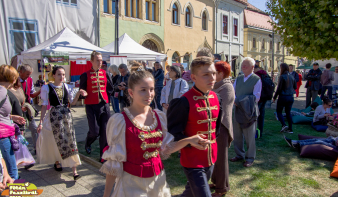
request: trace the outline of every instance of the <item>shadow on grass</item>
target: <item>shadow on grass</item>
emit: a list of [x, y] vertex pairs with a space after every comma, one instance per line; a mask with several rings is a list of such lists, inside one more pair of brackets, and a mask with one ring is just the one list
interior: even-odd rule
[[[322, 183], [311, 177], [311, 173], [315, 173], [319, 170], [324, 170], [328, 177], [333, 166], [333, 162], [314, 159], [301, 158], [296, 150], [289, 147], [283, 138], [283, 134], [279, 132], [281, 128], [281, 124], [275, 118], [272, 109], [266, 109], [264, 129], [263, 138], [256, 139], [256, 159], [254, 165], [249, 168], [243, 167], [242, 162], [229, 162], [230, 178], [230, 190], [229, 195], [239, 196], [243, 195], [256, 196], [285, 196], [285, 194], [272, 193], [276, 189], [285, 190], [295, 182], [300, 189], [302, 187], [317, 190], [321, 188]], [[168, 184], [169, 184], [173, 195], [177, 195], [182, 193], [186, 182], [186, 178], [180, 165], [179, 158], [177, 158], [177, 154], [173, 154], [168, 160], [164, 161], [164, 165], [166, 170]], [[298, 139], [298, 134], [326, 137], [324, 133], [315, 132], [310, 125], [293, 125], [294, 134], [286, 134], [288, 138]], [[229, 149], [229, 159], [236, 156], [232, 145]], [[292, 178], [296, 176], [300, 176], [296, 181]], [[298, 170], [296, 166], [301, 166]], [[231, 193], [235, 190], [237, 192]]]
[[[333, 166], [334, 162], [314, 159], [301, 158], [296, 150], [289, 147], [283, 138], [283, 134], [279, 132], [281, 128], [281, 124], [275, 118], [272, 109], [266, 109], [264, 130], [263, 137], [256, 140], [256, 159], [254, 165], [249, 168], [243, 167], [242, 162], [229, 162], [230, 178], [230, 190], [227, 196], [321, 196], [328, 196], [332, 195], [333, 191], [336, 187], [338, 179], [332, 179], [328, 178]], [[187, 181], [178, 157], [178, 153], [173, 153], [169, 159], [163, 161], [167, 179], [169, 185], [173, 196], [179, 196], [184, 190], [185, 185]], [[298, 134], [325, 137], [325, 133], [316, 132], [310, 125], [293, 125], [294, 134], [284, 134], [291, 139], [298, 139]], [[78, 146], [80, 153], [98, 160], [99, 158], [99, 145], [97, 139], [92, 146], [92, 154], [88, 155], [84, 149], [84, 142], [79, 142]], [[229, 159], [236, 156], [232, 145], [229, 149]]]

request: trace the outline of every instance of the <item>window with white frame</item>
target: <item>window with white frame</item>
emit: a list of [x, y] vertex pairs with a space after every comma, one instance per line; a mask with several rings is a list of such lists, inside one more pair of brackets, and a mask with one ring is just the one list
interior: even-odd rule
[[263, 39], [262, 42], [262, 49], [265, 49], [265, 39]]
[[190, 27], [191, 27], [191, 11], [190, 7], [187, 7], [185, 13], [185, 26]]
[[208, 20], [207, 15], [205, 10], [202, 15], [202, 28], [203, 30], [207, 30], [207, 27], [208, 23], [207, 25]]
[[57, 3], [62, 5], [71, 6], [77, 7], [78, 5], [78, 0], [56, 0], [56, 4]]
[[38, 43], [38, 24], [37, 20], [16, 19], [9, 18], [9, 22], [10, 24], [10, 28], [9, 32], [11, 37], [12, 42], [12, 46], [14, 54], [15, 55], [25, 50], [27, 50], [37, 45]]
[[179, 24], [179, 9], [176, 3], [174, 3], [172, 9], [172, 23], [175, 24]]
[[222, 29], [223, 33], [224, 34], [228, 35], [228, 16], [227, 15], [223, 15], [222, 27], [223, 31]]
[[238, 35], [238, 19], [236, 18], [234, 18], [233, 23], [233, 34], [236, 38]]

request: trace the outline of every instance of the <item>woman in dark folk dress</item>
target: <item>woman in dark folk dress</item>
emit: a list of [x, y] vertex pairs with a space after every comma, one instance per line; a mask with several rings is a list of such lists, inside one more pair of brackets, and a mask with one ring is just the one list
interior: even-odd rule
[[[66, 84], [62, 83], [65, 78], [65, 72], [64, 68], [60, 66], [53, 67], [52, 73], [55, 80], [47, 85], [42, 86], [41, 91], [41, 98], [43, 101], [42, 106], [40, 123], [37, 130], [40, 134], [37, 143], [37, 154], [39, 163], [44, 164], [50, 164], [54, 163], [54, 167], [56, 171], [62, 171], [62, 167], [71, 167], [73, 170], [74, 181], [80, 178], [80, 176], [77, 172], [77, 166], [82, 164], [81, 163], [78, 152], [75, 136], [75, 132], [72, 121], [72, 115], [68, 106], [68, 104], [75, 104], [79, 98], [80, 95], [85, 96], [88, 94], [83, 90], [78, 91], [74, 99], [74, 95]], [[50, 103], [51, 109], [46, 113], [48, 102]]]

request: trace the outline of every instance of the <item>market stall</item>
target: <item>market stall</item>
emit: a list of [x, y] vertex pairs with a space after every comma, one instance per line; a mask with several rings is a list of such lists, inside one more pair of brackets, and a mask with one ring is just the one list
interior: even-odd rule
[[[45, 65], [51, 64], [58, 65], [62, 65], [65, 69], [66, 73], [66, 77], [68, 81], [71, 79], [71, 71], [77, 71], [74, 67], [78, 67], [80, 69], [83, 67], [89, 67], [88, 62], [90, 59], [90, 55], [94, 50], [98, 52], [102, 53], [103, 60], [109, 60], [112, 53], [106, 50], [101, 48], [94, 45], [82, 38], [66, 27], [61, 31], [57, 34], [44, 42], [28, 50], [21, 53], [22, 63], [31, 65], [35, 71], [31, 75], [35, 83], [38, 78], [38, 76], [43, 74], [43, 69]], [[71, 64], [70, 61], [74, 61], [76, 62]], [[76, 61], [78, 59], [83, 61]], [[71, 66], [73, 67], [71, 70]]]
[[[156, 61], [163, 62], [167, 56], [164, 54], [152, 51], [138, 43], [128, 36], [129, 35], [125, 33], [120, 37], [119, 38], [119, 56], [125, 56], [127, 57], [127, 61], [134, 61], [132, 60], [139, 61]], [[115, 52], [115, 41], [102, 48], [113, 53]], [[113, 55], [110, 59], [110, 63], [113, 64], [114, 62], [114, 57]]]

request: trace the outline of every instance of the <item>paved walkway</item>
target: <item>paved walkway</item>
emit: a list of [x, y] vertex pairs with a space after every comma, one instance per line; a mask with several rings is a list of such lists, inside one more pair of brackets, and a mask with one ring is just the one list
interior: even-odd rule
[[[62, 172], [55, 171], [53, 165], [37, 164], [29, 170], [25, 170], [24, 168], [20, 168], [19, 171], [20, 178], [25, 180], [36, 185], [38, 189], [43, 189], [42, 197], [52, 197], [71, 196], [75, 197], [80, 196], [96, 197], [98, 196], [102, 197], [103, 195], [105, 184], [105, 178], [104, 174], [100, 173], [98, 169], [92, 165], [82, 160], [83, 164], [78, 167], [78, 172], [82, 177], [75, 182], [73, 179], [72, 170], [71, 168], [63, 168]], [[84, 141], [86, 137], [88, 130], [88, 124], [87, 120], [84, 106], [76, 106], [72, 108], [73, 120], [76, 133], [76, 138], [78, 142]], [[30, 131], [26, 130], [25, 136], [30, 144], [28, 146], [31, 151], [32, 149], [32, 140]], [[40, 117], [39, 116], [34, 119], [38, 122]], [[85, 148], [83, 147], [77, 147], [80, 148]]]

